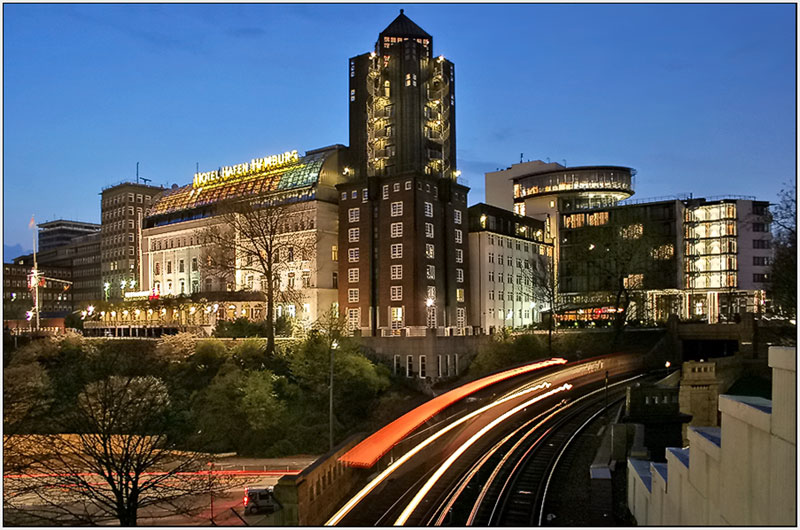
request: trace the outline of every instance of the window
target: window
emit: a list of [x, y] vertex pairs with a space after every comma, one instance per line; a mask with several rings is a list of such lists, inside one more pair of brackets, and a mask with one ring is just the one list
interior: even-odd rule
[[390, 299], [393, 301], [398, 301], [402, 300], [402, 296], [403, 290], [402, 286], [391, 286], [390, 291]]
[[411, 190], [412, 186], [412, 184], [411, 180], [407, 180], [406, 182], [405, 180], [405, 187], [404, 185], [405, 190]]
[[767, 281], [767, 274], [766, 274], [757, 273], [753, 274], [753, 282], [762, 283]]
[[348, 302], [351, 303], [355, 303], [359, 302], [359, 289], [355, 288], [350, 288], [352, 289], [348, 289]]
[[350, 208], [348, 211], [348, 218], [349, 222], [353, 223], [354, 222], [359, 222], [360, 218], [360, 208]]
[[459, 288], [457, 289], [456, 290], [456, 296], [457, 302], [464, 302], [464, 290], [463, 288]]
[[351, 89], [350, 92], [350, 101], [353, 102], [355, 101], [355, 89]]
[[290, 262], [295, 260], [294, 259], [294, 251], [293, 247], [288, 247], [286, 251], [286, 256], [287, 256], [286, 260]]
[[357, 268], [352, 268], [348, 269], [348, 282], [353, 283], [357, 283], [359, 280], [359, 269]]
[[351, 248], [349, 249], [348, 250], [348, 262], [353, 263], [355, 263], [359, 261], [359, 248]]
[[387, 185], [383, 185], [382, 190], [382, 198], [384, 199], [388, 199], [389, 195], [389, 186]]
[[425, 223], [425, 236], [428, 238], [434, 238], [434, 227], [432, 223]]
[[198, 259], [195, 257], [193, 257], [191, 263], [191, 268], [192, 272], [197, 272], [198, 270]]
[[184, 261], [182, 258], [180, 261], [179, 259], [179, 264], [178, 271], [182, 273], [185, 272], [184, 269]]
[[434, 259], [435, 255], [434, 245], [432, 244], [427, 244], [425, 245], [426, 251], [426, 258], [430, 259]]
[[403, 222], [398, 222], [396, 223], [391, 223], [390, 228], [390, 234], [392, 238], [397, 238], [403, 236]]
[[753, 265], [758, 266], [765, 266], [770, 265], [770, 258], [766, 256], [754, 256], [753, 259]]
[[[457, 312], [456, 323], [457, 327], [466, 327], [466, 308], [458, 307]], [[457, 369], [457, 354], [456, 356], [456, 371]]]
[[331, 250], [331, 257], [332, 261], [338, 261], [338, 246], [336, 245], [332, 245]]
[[460, 229], [456, 229], [455, 232], [455, 241], [457, 244], [461, 244], [462, 242], [462, 232]]
[[427, 265], [426, 268], [426, 275], [427, 279], [431, 280], [435, 279], [435, 267], [432, 265]]
[[368, 200], [368, 190], [369, 189], [365, 188], [363, 189], [362, 190], [362, 202], [367, 202]]
[[461, 224], [462, 220], [462, 214], [460, 210], [454, 210], [454, 223], [457, 224]]
[[399, 182], [395, 182], [393, 185], [393, 192], [399, 192], [400, 190], [400, 184]]
[[755, 239], [757, 240], [753, 240], [753, 248], [758, 249], [769, 249], [770, 247], [770, 240], [760, 239]]
[[506, 263], [509, 267], [512, 266], [513, 262], [513, 259], [511, 255], [508, 255], [507, 257], [507, 261]]
[[490, 300], [494, 300], [494, 292], [493, 290], [489, 290], [488, 293], [488, 299]]
[[359, 228], [350, 228], [348, 231], [348, 241], [351, 242], [359, 242]]
[[411, 377], [413, 372], [413, 356], [409, 355], [407, 355], [406, 360], [406, 375], [407, 377]]
[[356, 329], [360, 327], [360, 308], [348, 308], [347, 313], [347, 321], [348, 329], [352, 330]]
[[332, 288], [334, 289], [338, 289], [338, 272], [332, 272]]
[[154, 275], [160, 275], [160, 263], [158, 262], [157, 261], [154, 265]]
[[394, 355], [393, 373], [396, 375], [400, 373], [401, 368], [400, 355]]
[[128, 227], [129, 229], [133, 229], [134, 227], [134, 222], [132, 219], [128, 221]]
[[494, 263], [494, 253], [488, 253], [488, 262], [490, 263]]
[[128, 235], [128, 241], [130, 242], [134, 242], [134, 234], [130, 233]]
[[456, 268], [456, 281], [459, 283], [463, 283], [464, 277], [463, 269], [459, 268]]
[[426, 356], [422, 354], [419, 358], [419, 374], [420, 378], [425, 378], [426, 376]]
[[351, 198], [354, 199], [356, 199], [358, 197], [358, 193], [357, 190], [352, 190], [351, 194]]
[[171, 274], [172, 272], [172, 263], [171, 261], [167, 261], [166, 268], [166, 274]]
[[343, 201], [347, 199], [347, 192], [342, 192], [341, 195], [341, 200]]
[[390, 276], [391, 280], [401, 280], [403, 277], [403, 265], [391, 265], [390, 270]]
[[[295, 286], [295, 276], [293, 272], [289, 272], [287, 275], [287, 287], [292, 290]], [[356, 274], [358, 272], [357, 268], [356, 270]], [[356, 280], [357, 282], [357, 277]]]
[[309, 271], [304, 271], [301, 278], [302, 282], [302, 287], [304, 288], [308, 288], [311, 286], [310, 281], [311, 277]]
[[402, 216], [403, 212], [403, 203], [402, 201], [398, 201], [396, 202], [392, 202], [391, 204], [390, 211], [390, 215], [393, 217]]
[[403, 254], [403, 245], [404, 244], [401, 243], [397, 244], [392, 244], [390, 248], [391, 256], [392, 259], [398, 259], [402, 258]]
[[[488, 276], [490, 282], [494, 282], [494, 273], [493, 271], [489, 271]], [[502, 275], [499, 276], [502, 278]]]
[[425, 217], [433, 217], [433, 204], [430, 202], [424, 202], [424, 213]]
[[456, 249], [455, 254], [456, 259], [456, 263], [463, 263], [463, 250], [461, 249]]

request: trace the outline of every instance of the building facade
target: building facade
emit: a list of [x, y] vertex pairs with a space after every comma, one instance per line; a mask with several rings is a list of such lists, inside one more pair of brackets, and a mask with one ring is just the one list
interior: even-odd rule
[[472, 295], [470, 299], [470, 322], [480, 327], [482, 332], [490, 334], [505, 327], [512, 328], [526, 327], [541, 322], [541, 312], [550, 310], [547, 289], [553, 287], [552, 269], [553, 247], [544, 240], [544, 222], [499, 208], [480, 203], [469, 208], [469, 236], [470, 288]]
[[455, 164], [455, 84], [453, 63], [433, 55], [432, 37], [404, 15], [403, 11], [379, 36], [373, 52], [350, 58], [350, 164], [347, 181], [339, 185], [339, 275], [341, 279], [339, 303], [350, 329], [366, 335], [426, 334], [431, 328], [447, 334], [466, 334], [468, 293], [467, 187], [460, 183]]
[[[227, 300], [233, 292], [264, 293], [267, 279], [247, 266], [244, 256], [234, 256], [236, 267], [227, 273], [205, 266], [209, 258], [203, 235], [208, 229], [223, 222], [222, 208], [231, 202], [245, 199], [280, 205], [283, 222], [277, 238], [282, 242], [274, 265], [276, 292], [275, 317], [289, 316], [308, 326], [338, 302], [337, 199], [336, 184], [342, 179], [344, 146], [335, 146], [309, 151], [302, 157], [291, 151], [281, 162], [260, 164], [269, 157], [221, 169], [210, 183], [206, 173], [196, 175], [193, 183], [164, 193], [155, 202], [145, 218], [141, 249], [142, 293], [163, 297], [188, 297], [199, 294], [208, 299]], [[219, 305], [220, 317], [225, 319], [243, 316], [256, 320], [265, 318], [264, 304], [253, 303], [240, 307], [236, 305], [236, 314], [228, 314], [226, 304]]]
[[69, 220], [58, 220], [38, 224], [38, 249], [40, 253], [57, 247], [69, 244], [76, 238], [99, 232], [102, 226], [94, 223]]
[[163, 188], [141, 184], [137, 182], [124, 182], [103, 189], [101, 193], [101, 282], [103, 289], [103, 299], [122, 299], [125, 291], [136, 291], [141, 284], [138, 265], [141, 257], [139, 253], [142, 223], [147, 210]]

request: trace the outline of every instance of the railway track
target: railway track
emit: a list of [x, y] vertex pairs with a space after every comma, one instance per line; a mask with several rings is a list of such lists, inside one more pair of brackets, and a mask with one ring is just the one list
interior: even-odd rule
[[423, 515], [409, 520], [409, 524], [453, 526], [520, 526], [541, 525], [544, 504], [550, 480], [560, 459], [578, 434], [604, 411], [617, 405], [624, 397], [626, 380], [609, 387], [608, 395], [600, 388], [570, 403], [562, 402], [525, 421], [503, 436], [481, 454], [477, 451], [464, 460], [474, 463], [462, 470], [460, 478], [447, 487], [442, 485], [437, 492], [436, 502], [432, 502]]

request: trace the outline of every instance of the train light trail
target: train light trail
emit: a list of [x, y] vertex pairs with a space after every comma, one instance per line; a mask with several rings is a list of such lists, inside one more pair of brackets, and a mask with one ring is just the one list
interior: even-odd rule
[[397, 460], [371, 481], [333, 515], [324, 525], [332, 526], [337, 524], [365, 497], [386, 479], [390, 475], [420, 451], [451, 430], [461, 425], [475, 417], [487, 411], [508, 401], [541, 389], [550, 388], [551, 384], [546, 382], [526, 388], [520, 391], [506, 396], [492, 403], [486, 405], [470, 413], [422, 441]]
[[461, 386], [434, 398], [390, 423], [364, 440], [340, 457], [339, 461], [351, 467], [371, 467], [395, 445], [411, 432], [437, 414], [454, 403], [482, 389], [507, 379], [549, 367], [567, 363], [567, 359], [559, 358], [554, 358], [537, 362], [488, 376]]
[[558, 393], [572, 388], [572, 384], [566, 383], [562, 385], [537, 396], [521, 404], [506, 412], [485, 426], [457, 449], [436, 471], [420, 489], [395, 522], [394, 526], [404, 525], [412, 513], [420, 503], [424, 497], [447, 470], [464, 452], [482, 437], [498, 425], [518, 412], [535, 403]]

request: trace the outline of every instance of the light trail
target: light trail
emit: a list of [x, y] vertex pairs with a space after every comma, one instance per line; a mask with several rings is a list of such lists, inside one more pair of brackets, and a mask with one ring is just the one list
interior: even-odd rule
[[466, 450], [492, 429], [510, 417], [527, 407], [541, 400], [561, 392], [573, 388], [569, 382], [562, 385], [537, 396], [521, 404], [506, 412], [485, 426], [457, 449], [437, 470], [417, 493], [395, 522], [394, 526], [404, 525], [412, 513], [438, 480]]
[[343, 506], [326, 522], [324, 526], [330, 526], [338, 524], [360, 501], [402, 465], [423, 449], [448, 432], [475, 417], [510, 400], [551, 386], [548, 381], [543, 383], [527, 388], [484, 406], [461, 418], [425, 440], [407, 452], [371, 481]]
[[[199, 476], [217, 475], [262, 476], [277, 476], [298, 474], [303, 470], [215, 470], [213, 471], [204, 470], [200, 471], [190, 471], [173, 473], [163, 472], [145, 472], [138, 475], [141, 476], [157, 476], [170, 474], [174, 476]], [[2, 476], [5, 479], [44, 478], [53, 477], [79, 477], [100, 476], [99, 473], [84, 472], [84, 473], [60, 473], [18, 474], [11, 474]], [[111, 476], [116, 476], [118, 473], [112, 473]]]

